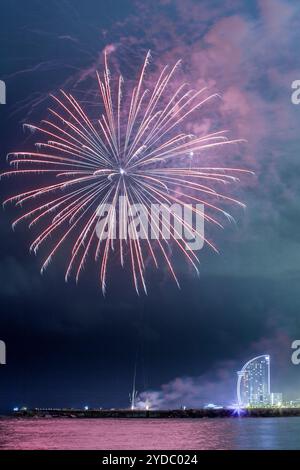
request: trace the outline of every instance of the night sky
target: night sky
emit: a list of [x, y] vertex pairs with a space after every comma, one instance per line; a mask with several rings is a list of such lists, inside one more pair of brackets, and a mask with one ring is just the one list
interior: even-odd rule
[[[230, 137], [246, 139], [234, 157], [241, 167], [253, 170], [256, 175], [245, 178], [231, 190], [248, 206], [245, 211], [233, 208], [236, 224], [227, 223], [224, 230], [214, 230], [211, 234], [220, 251], [219, 256], [207, 248], [201, 251], [200, 278], [196, 276], [181, 258], [175, 260], [181, 283], [180, 291], [163, 268], [147, 272], [148, 295], [137, 296], [127, 274], [114, 267], [109, 273], [107, 294], [104, 298], [97, 282], [95, 266], [88, 264], [78, 285], [64, 282], [65, 259], [63, 250], [44, 274], [40, 275], [41, 258], [30, 254], [28, 249], [32, 236], [23, 224], [12, 232], [11, 223], [17, 212], [9, 205], [1, 211], [0, 278], [0, 338], [7, 344], [7, 366], [0, 366], [0, 409], [4, 411], [16, 406], [96, 406], [111, 407], [128, 406], [135, 360], [137, 356], [137, 387], [142, 400], [149, 395], [154, 406], [200, 406], [208, 402], [229, 403], [235, 400], [236, 373], [251, 356], [270, 353], [272, 366], [271, 388], [291, 399], [300, 398], [300, 367], [291, 364], [291, 342], [300, 338], [300, 139], [300, 107], [291, 103], [291, 82], [300, 78], [299, 46], [300, 38], [300, 5], [297, 0], [217, 1], [183, 0], [146, 0], [26, 1], [12, 0], [0, 4], [0, 79], [5, 80], [7, 88], [7, 104], [0, 107], [0, 144], [1, 170], [6, 169], [7, 152], [32, 148], [32, 137], [21, 128], [24, 122], [37, 123], [47, 115], [48, 95], [60, 88], [87, 96], [97, 70], [102, 69], [104, 48], [110, 46], [113, 64], [130, 78], [150, 48], [158, 71], [166, 63], [174, 64], [179, 58], [184, 59], [180, 74], [197, 88], [204, 84], [222, 95], [214, 110], [201, 111], [198, 126], [200, 132], [214, 120], [217, 127], [230, 129]], [[1, 200], [22, 190], [22, 181], [14, 179], [1, 180]], [[226, 164], [230, 163], [230, 152], [226, 157]], [[149, 73], [156, 73], [154, 65]]]

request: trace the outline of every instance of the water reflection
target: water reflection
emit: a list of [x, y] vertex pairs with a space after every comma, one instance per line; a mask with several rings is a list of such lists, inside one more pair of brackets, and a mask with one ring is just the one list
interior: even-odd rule
[[184, 450], [193, 449], [197, 450], [208, 449], [300, 449], [300, 418], [236, 418], [183, 420], [101, 419], [4, 419], [0, 420], [0, 448], [5, 449], [120, 449], [180, 449]]

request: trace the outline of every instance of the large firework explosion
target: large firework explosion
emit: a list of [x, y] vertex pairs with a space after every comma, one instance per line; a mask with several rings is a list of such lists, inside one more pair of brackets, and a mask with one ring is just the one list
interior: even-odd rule
[[[122, 96], [123, 79], [120, 75], [115, 83], [111, 78], [105, 53], [103, 78], [97, 73], [101, 100], [97, 119], [92, 119], [72, 94], [61, 91], [60, 97], [52, 96], [56, 104], [55, 109], [50, 109], [51, 119], [42, 121], [40, 126], [26, 125], [30, 130], [41, 133], [45, 140], [36, 144], [36, 152], [15, 152], [8, 155], [8, 160], [13, 169], [1, 175], [35, 178], [34, 189], [10, 197], [4, 203], [12, 202], [18, 207], [29, 205], [29, 209], [13, 222], [13, 227], [23, 221], [29, 221], [29, 229], [36, 224], [43, 224], [39, 234], [30, 247], [36, 254], [43, 243], [50, 248], [41, 268], [42, 273], [64, 243], [70, 253], [70, 257], [65, 276], [66, 281], [73, 273], [77, 281], [90, 254], [99, 262], [99, 276], [103, 294], [106, 289], [107, 272], [112, 251], [118, 250], [121, 266], [129, 262], [136, 292], [142, 287], [146, 293], [145, 269], [150, 259], [156, 267], [164, 262], [179, 287], [169, 248], [171, 243], [178, 248], [197, 271], [198, 258], [195, 252], [187, 249], [186, 241], [172, 232], [170, 241], [162, 237], [155, 240], [144, 237], [119, 237], [117, 242], [107, 235], [115, 230], [116, 218], [112, 217], [112, 212], [117, 211], [117, 204], [120, 196], [130, 219], [131, 204], [142, 204], [150, 210], [151, 204], [161, 204], [168, 208], [175, 203], [186, 205], [194, 204], [193, 212], [199, 212], [197, 204], [203, 204], [205, 209], [201, 214], [205, 221], [222, 227], [221, 222], [210, 213], [230, 215], [214, 201], [221, 200], [242, 205], [239, 201], [219, 192], [214, 188], [219, 184], [237, 180], [236, 174], [246, 172], [237, 168], [223, 168], [200, 166], [205, 150], [239, 142], [225, 138], [225, 130], [198, 136], [183, 131], [183, 127], [195, 116], [195, 112], [217, 95], [205, 96], [205, 88], [198, 91], [189, 89], [185, 82], [175, 89], [170, 86], [179, 62], [171, 68], [164, 67], [157, 80], [148, 90], [145, 86], [145, 75], [150, 56], [148, 52], [129, 100]], [[99, 208], [109, 202], [111, 209], [105, 215], [105, 236], [96, 231], [99, 220]], [[179, 221], [187, 231], [195, 235], [190, 225], [183, 218]], [[163, 217], [156, 229], [162, 235], [165, 221]], [[218, 251], [212, 243], [199, 233], [202, 238], [213, 250]], [[126, 225], [127, 220], [121, 220], [120, 224]]]

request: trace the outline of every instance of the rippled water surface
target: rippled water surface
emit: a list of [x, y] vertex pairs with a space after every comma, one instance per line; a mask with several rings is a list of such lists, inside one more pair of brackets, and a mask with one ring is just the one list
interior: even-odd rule
[[134, 419], [0, 419], [0, 449], [105, 449], [109, 450], [122, 449], [195, 449], [199, 450], [204, 449], [300, 449], [300, 417], [291, 418], [235, 418], [187, 420], [178, 419], [160, 420]]

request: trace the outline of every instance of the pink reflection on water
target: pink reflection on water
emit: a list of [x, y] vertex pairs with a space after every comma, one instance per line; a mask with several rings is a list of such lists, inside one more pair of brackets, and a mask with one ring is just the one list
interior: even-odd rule
[[300, 418], [296, 417], [286, 418], [251, 418], [234, 417], [230, 418], [174, 419], [46, 419], [0, 419], [0, 449], [55, 449], [136, 450], [195, 450], [218, 449], [300, 449]]
[[228, 419], [224, 420], [160, 420], [124, 419], [29, 419], [11, 419], [0, 421], [0, 448], [5, 449], [97, 449], [101, 450], [109, 449], [113, 450], [120, 449], [171, 449], [224, 449], [228, 447], [230, 440], [234, 439], [235, 430], [229, 432], [228, 425]]

